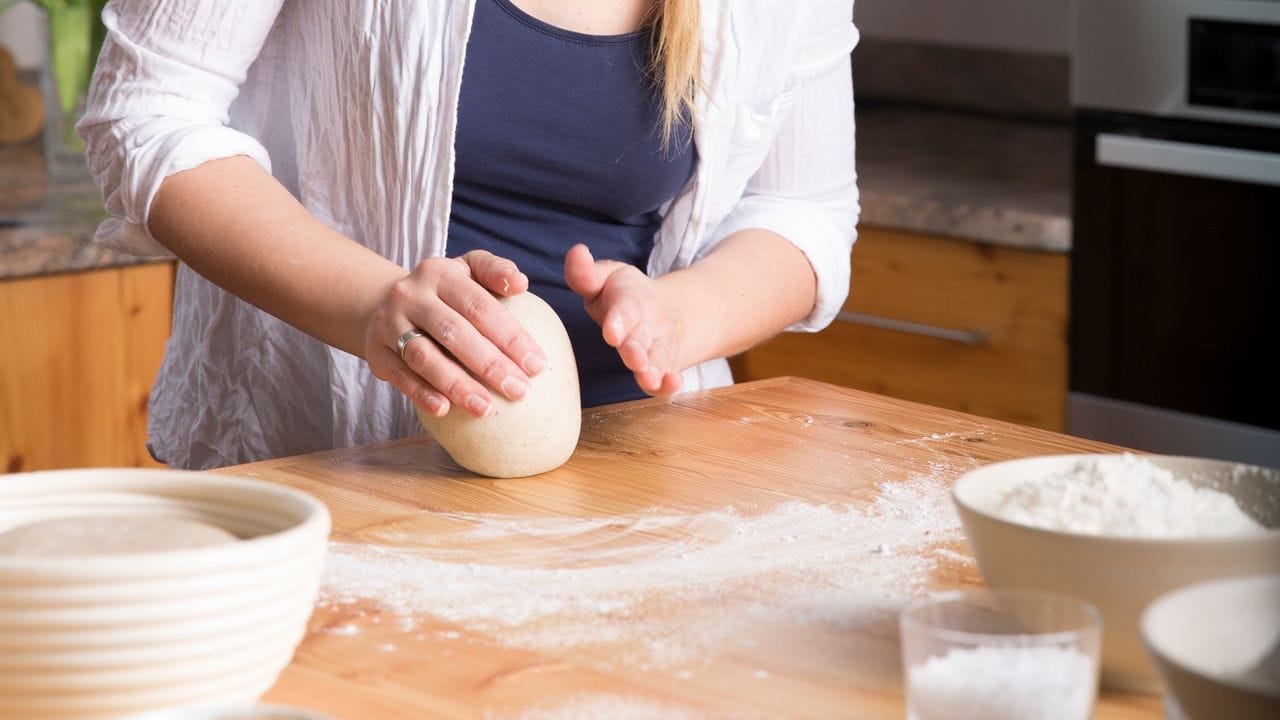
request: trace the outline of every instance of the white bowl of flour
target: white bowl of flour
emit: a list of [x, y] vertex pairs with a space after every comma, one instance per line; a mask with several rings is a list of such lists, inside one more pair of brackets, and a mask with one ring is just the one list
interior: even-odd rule
[[1104, 686], [1152, 692], [1161, 687], [1140, 640], [1137, 622], [1144, 608], [1156, 597], [1184, 585], [1221, 577], [1280, 572], [1280, 471], [1222, 461], [1180, 457], [1119, 454], [1038, 457], [995, 463], [964, 474], [954, 486], [954, 501], [986, 584], [993, 589], [1041, 590], [1074, 596], [1098, 606], [1104, 618], [1102, 665]]

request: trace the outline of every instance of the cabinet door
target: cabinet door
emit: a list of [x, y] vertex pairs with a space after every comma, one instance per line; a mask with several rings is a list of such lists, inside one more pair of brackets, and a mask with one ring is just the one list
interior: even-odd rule
[[1068, 260], [1065, 255], [999, 247], [959, 240], [863, 227], [853, 252], [851, 291], [841, 316], [828, 329], [816, 334], [787, 333], [734, 359], [734, 370], [739, 381], [782, 375], [803, 376], [937, 406], [1053, 430], [1063, 430], [1067, 372], [1067, 302]]
[[170, 330], [174, 269], [171, 263], [132, 266], [0, 282], [0, 410], [0, 472], [75, 467], [156, 465], [145, 449], [147, 404], [151, 384], [159, 367]]

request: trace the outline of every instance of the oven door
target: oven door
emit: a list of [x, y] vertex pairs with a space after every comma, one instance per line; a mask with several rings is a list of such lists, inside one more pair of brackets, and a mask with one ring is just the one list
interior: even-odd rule
[[1280, 467], [1280, 354], [1278, 350], [1280, 291], [1280, 131], [1268, 128], [1080, 110], [1075, 120], [1071, 302], [1069, 433], [1156, 452], [1226, 458]]

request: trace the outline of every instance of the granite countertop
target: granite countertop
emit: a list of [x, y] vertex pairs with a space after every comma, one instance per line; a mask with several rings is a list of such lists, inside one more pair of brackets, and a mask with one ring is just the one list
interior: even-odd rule
[[19, 146], [0, 146], [0, 280], [13, 279], [161, 261], [157, 258], [139, 257], [111, 251], [91, 241], [97, 226], [107, 216], [102, 206], [100, 193], [86, 172], [49, 173], [39, 146], [23, 145]]
[[[1064, 122], [1017, 120], [979, 114], [864, 103], [858, 107], [858, 165], [863, 225], [955, 237], [964, 240], [1063, 253], [1070, 248], [1070, 126]], [[0, 147], [0, 280], [158, 261], [114, 252], [92, 243], [93, 231], [104, 217], [98, 192], [85, 173], [51, 177], [36, 147]]]
[[1071, 240], [1070, 204], [1071, 134], [1069, 122], [1009, 119], [998, 116], [864, 103], [857, 110], [857, 162], [862, 209], [861, 225], [949, 236], [978, 242], [1053, 252], [1068, 252]]

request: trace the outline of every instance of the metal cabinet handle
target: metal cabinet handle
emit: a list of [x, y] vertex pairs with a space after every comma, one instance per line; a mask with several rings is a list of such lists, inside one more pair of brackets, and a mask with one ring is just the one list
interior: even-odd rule
[[979, 346], [988, 344], [989, 338], [987, 333], [978, 329], [969, 330], [955, 329], [896, 319], [878, 315], [846, 311], [840, 311], [835, 318], [839, 321], [956, 342], [969, 346]]
[[1106, 133], [1096, 135], [1095, 156], [1099, 165], [1275, 186], [1280, 186], [1280, 154], [1266, 152], [1145, 138]]

